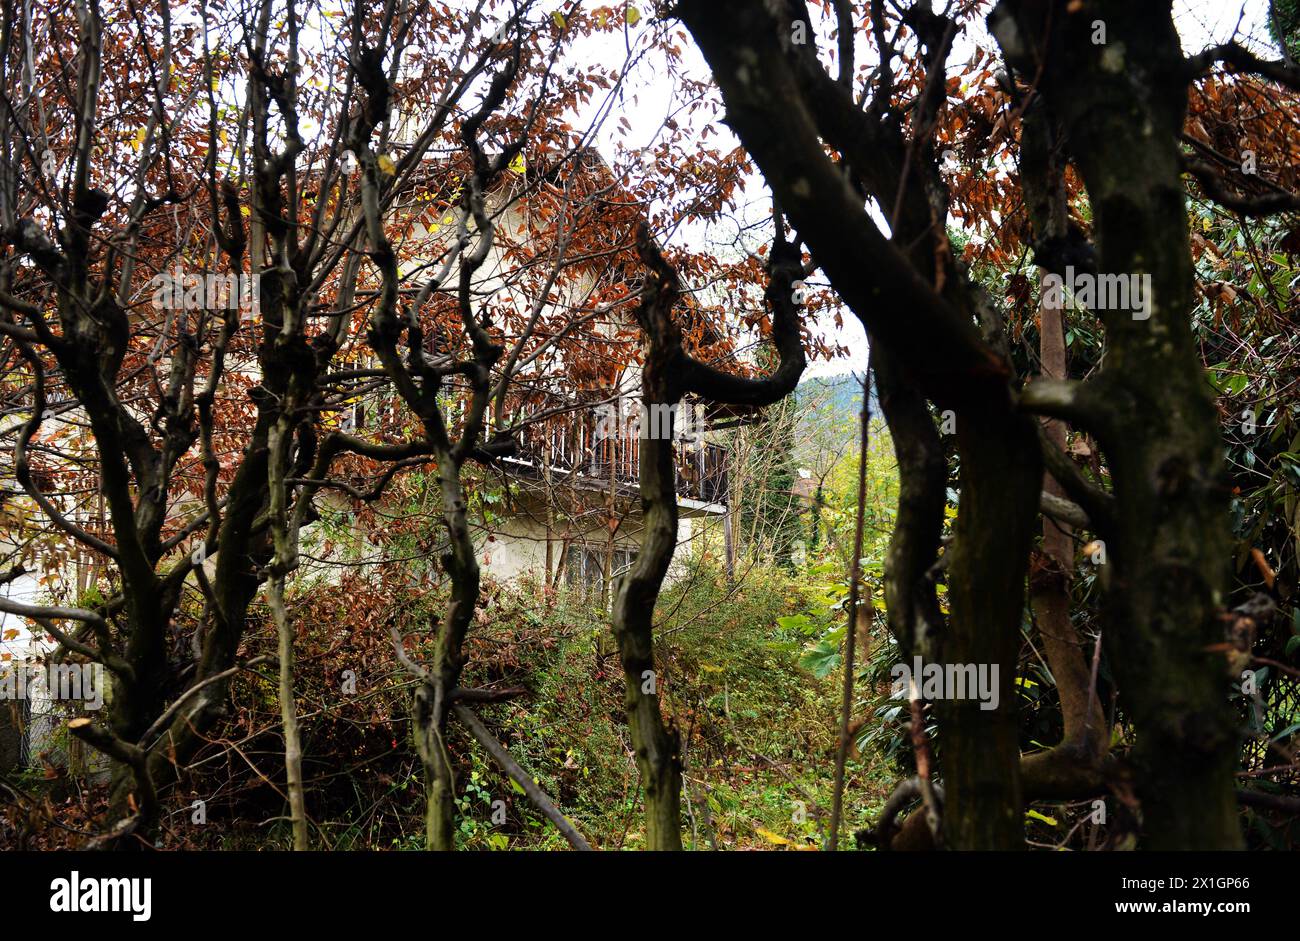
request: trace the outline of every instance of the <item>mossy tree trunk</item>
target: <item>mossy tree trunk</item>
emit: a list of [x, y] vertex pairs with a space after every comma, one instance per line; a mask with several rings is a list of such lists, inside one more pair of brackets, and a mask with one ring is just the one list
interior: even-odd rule
[[[640, 432], [640, 485], [643, 531], [637, 559], [617, 587], [611, 621], [625, 678], [625, 707], [645, 799], [646, 847], [653, 850], [681, 850], [680, 803], [682, 763], [677, 729], [663, 719], [654, 655], [655, 606], [677, 544], [678, 521], [672, 411], [667, 423], [643, 420]], [[751, 379], [727, 374], [694, 359], [685, 352], [673, 312], [681, 293], [678, 278], [643, 224], [637, 235], [639, 253], [651, 275], [636, 314], [646, 343], [641, 395], [649, 415], [660, 415], [690, 392], [712, 402], [763, 406], [779, 400], [794, 390], [805, 364], [793, 283], [803, 272], [798, 249], [786, 241], [783, 218], [776, 213], [777, 236], [769, 260], [766, 299], [773, 316], [772, 342], [779, 359], [767, 377]]]
[[[1055, 53], [1043, 69], [1027, 38], [1045, 34], [1042, 5], [1003, 1], [990, 19], [1012, 66], [1024, 76], [1040, 72], [1043, 97], [1064, 128], [1070, 155], [1088, 187], [1099, 275], [1150, 280], [1144, 306], [1135, 300], [1098, 311], [1106, 329], [1107, 355], [1103, 372], [1088, 382], [1031, 384], [1025, 404], [1095, 433], [1112, 474], [1115, 511], [1105, 542], [1104, 642], [1138, 738], [1134, 753], [1146, 845], [1153, 849], [1238, 848], [1242, 841], [1232, 785], [1238, 746], [1224, 661], [1209, 650], [1225, 636], [1221, 618], [1229, 577], [1228, 502], [1217, 413], [1192, 339], [1193, 275], [1179, 148], [1189, 75], [1168, 4], [1093, 3], [1087, 15], [1059, 19], [1051, 34]], [[1097, 42], [1096, 22], [1105, 23], [1104, 42]]]

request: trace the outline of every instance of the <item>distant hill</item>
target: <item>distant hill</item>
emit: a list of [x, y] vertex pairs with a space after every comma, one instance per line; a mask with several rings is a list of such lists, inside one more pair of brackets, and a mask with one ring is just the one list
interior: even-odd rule
[[[862, 384], [860, 375], [847, 374], [809, 378], [797, 386], [795, 397], [799, 412], [799, 423], [796, 429], [795, 451], [801, 463], [817, 463], [816, 454], [828, 447], [835, 451], [843, 443], [857, 439], [862, 398]], [[879, 403], [872, 389], [871, 409], [873, 421], [880, 417]]]
[[[835, 411], [856, 415], [862, 407], [862, 377], [849, 373], [845, 373], [840, 376], [818, 376], [802, 381], [794, 393], [800, 405], [809, 404], [815, 408], [829, 406]], [[872, 393], [871, 412], [876, 413], [875, 393]]]
[[[827, 408], [836, 413], [856, 418], [861, 408], [862, 383], [860, 375], [846, 373], [841, 375], [809, 378], [799, 384], [796, 390], [796, 398], [800, 405], [809, 405], [817, 409]], [[880, 413], [878, 401], [873, 388], [871, 405], [872, 417], [878, 417]]]

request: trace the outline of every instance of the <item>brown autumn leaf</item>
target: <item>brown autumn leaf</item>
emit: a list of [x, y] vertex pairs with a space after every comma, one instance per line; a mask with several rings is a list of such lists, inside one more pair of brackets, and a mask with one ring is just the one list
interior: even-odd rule
[[1250, 554], [1255, 565], [1261, 574], [1267, 587], [1272, 590], [1276, 576], [1274, 569], [1270, 566], [1263, 552], [1258, 547], [1252, 547]]

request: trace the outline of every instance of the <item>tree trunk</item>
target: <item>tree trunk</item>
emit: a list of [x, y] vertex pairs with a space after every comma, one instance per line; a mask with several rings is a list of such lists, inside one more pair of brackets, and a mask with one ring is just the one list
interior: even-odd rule
[[1001, 403], [965, 407], [956, 418], [961, 462], [961, 499], [947, 577], [952, 611], [942, 648], [944, 664], [969, 664], [996, 670], [997, 707], [986, 709], [978, 698], [946, 699], [940, 709], [945, 795], [944, 842], [953, 849], [1020, 849], [1024, 846], [1015, 679], [1025, 598], [1025, 580], [1042, 473], [1037, 436], [1029, 419], [1009, 419]]
[[[1074, 568], [1074, 543], [1069, 525], [1043, 515], [1041, 551], [1031, 572], [1030, 586], [1031, 602], [1047, 662], [1051, 669], [1060, 699], [1063, 724], [1062, 742], [1056, 747], [1084, 759], [1099, 759], [1108, 745], [1101, 704], [1092, 687], [1091, 671], [1070, 615], [1071, 585]], [[1067, 355], [1061, 306], [1046, 301], [1040, 305], [1040, 357], [1043, 376], [1063, 380], [1068, 378]], [[1043, 424], [1045, 435], [1052, 446], [1064, 452], [1068, 441], [1065, 422], [1048, 418]], [[1051, 495], [1066, 498], [1064, 490], [1051, 474], [1044, 473], [1043, 489]]]
[[[682, 846], [680, 822], [681, 761], [679, 736], [674, 726], [663, 721], [658, 697], [658, 677], [654, 669], [653, 628], [656, 601], [676, 546], [678, 522], [672, 440], [648, 436], [649, 428], [643, 428], [640, 443], [640, 488], [642, 499], [643, 534], [640, 550], [630, 571], [620, 581], [615, 598], [612, 622], [625, 679], [625, 708], [645, 798], [646, 848], [654, 850], [680, 850]], [[646, 407], [664, 403], [657, 393], [657, 365], [648, 361], [643, 379]]]
[[451, 596], [444, 621], [437, 629], [433, 664], [428, 679], [417, 688], [414, 697], [412, 715], [416, 747], [426, 774], [426, 844], [430, 850], [448, 851], [454, 848], [455, 825], [454, 804], [455, 784], [454, 771], [446, 744], [447, 719], [452, 705], [452, 693], [457, 687], [464, 664], [463, 643], [477, 606], [480, 584], [480, 572], [467, 519], [467, 506], [459, 474], [461, 466], [452, 453], [445, 451], [437, 455], [439, 477], [450, 547], [442, 562], [451, 582]]
[[[1113, 478], [1117, 524], [1106, 548], [1109, 587], [1105, 601], [1105, 643], [1138, 739], [1134, 753], [1146, 844], [1150, 849], [1228, 849], [1242, 846], [1232, 775], [1239, 746], [1223, 660], [1208, 650], [1225, 636], [1220, 619], [1229, 580], [1228, 502], [1217, 414], [1190, 332], [1193, 275], [1179, 146], [1186, 111], [1187, 73], [1169, 5], [1110, 1], [1094, 4], [1108, 34], [1104, 43], [1090, 41], [1091, 16], [1068, 18], [1053, 66], [1043, 71], [1024, 48], [1009, 57], [1023, 74], [1041, 73], [1043, 94], [1065, 129], [1072, 156], [1088, 188], [1101, 276], [1133, 277], [1147, 296], [1144, 310], [1135, 298], [1098, 310], [1106, 328], [1108, 352], [1103, 373], [1072, 391], [1060, 412], [1097, 434]], [[1001, 18], [1012, 17], [1021, 36], [1039, 35], [1043, 12], [1035, 5], [1003, 1], [991, 16], [1002, 37], [1011, 35]]]
[[295, 698], [293, 665], [294, 659], [294, 630], [284, 605], [284, 576], [277, 573], [269, 580], [268, 595], [277, 629], [279, 668], [279, 695], [284, 741], [286, 784], [289, 799], [294, 851], [309, 850], [309, 840], [302, 770], [302, 752]]

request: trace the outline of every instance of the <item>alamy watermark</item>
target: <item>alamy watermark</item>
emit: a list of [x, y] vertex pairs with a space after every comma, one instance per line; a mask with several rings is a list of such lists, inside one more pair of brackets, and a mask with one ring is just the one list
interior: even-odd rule
[[94, 912], [122, 912], [131, 914], [133, 921], [141, 922], [150, 920], [152, 879], [148, 877], [119, 878], [82, 876], [74, 869], [67, 878], [57, 878], [51, 881], [50, 911], [58, 913]]
[[103, 665], [98, 663], [75, 664], [55, 663], [27, 665], [19, 662], [0, 669], [0, 700], [21, 700], [29, 698], [33, 690], [40, 689], [52, 700], [80, 702], [87, 711], [97, 711], [102, 708], [104, 701]]
[[178, 268], [172, 272], [163, 271], [152, 279], [152, 306], [156, 309], [191, 310], [241, 310], [248, 319], [259, 311], [260, 295], [260, 277], [240, 273], [186, 273]]
[[1152, 286], [1150, 273], [1104, 274], [1092, 274], [1085, 272], [1077, 272], [1073, 266], [1066, 266], [1064, 278], [1055, 272], [1045, 275], [1042, 282], [1042, 302], [1046, 307], [1063, 308], [1067, 293], [1076, 307], [1097, 311], [1108, 310], [1131, 310], [1133, 320], [1147, 320], [1152, 314]]
[[697, 404], [663, 403], [648, 404], [643, 402], [636, 408], [628, 408], [608, 403], [597, 406], [595, 410], [597, 416], [596, 433], [597, 438], [626, 438], [639, 437], [652, 440], [672, 440], [696, 443], [701, 442], [707, 429], [703, 407]]
[[911, 666], [905, 663], [895, 664], [891, 669], [891, 698], [922, 698], [930, 700], [978, 700], [982, 711], [997, 709], [999, 702], [999, 664], [923, 663], [921, 656], [915, 656]]

